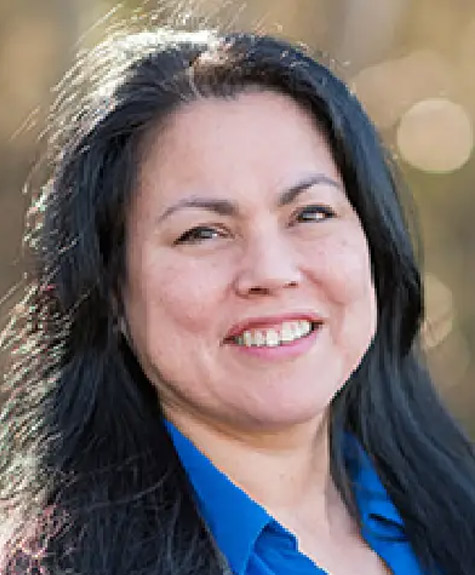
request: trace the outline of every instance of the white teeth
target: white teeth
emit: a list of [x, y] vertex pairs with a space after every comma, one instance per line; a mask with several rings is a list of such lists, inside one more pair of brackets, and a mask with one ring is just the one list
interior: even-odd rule
[[283, 343], [289, 343], [307, 335], [312, 331], [312, 323], [307, 320], [299, 320], [297, 321], [282, 322], [280, 329], [272, 328], [264, 330], [246, 330], [239, 336], [235, 340], [237, 344], [247, 347], [275, 347]]
[[306, 335], [311, 332], [312, 327], [311, 323], [305, 320], [300, 320], [298, 323], [301, 336], [302, 337]]
[[281, 332], [281, 341], [284, 342], [289, 342], [293, 340], [294, 338], [294, 333], [292, 327], [288, 324], [290, 323], [285, 323], [282, 325]]
[[266, 343], [266, 339], [265, 334], [259, 331], [255, 331], [257, 332], [251, 332], [251, 335], [253, 335], [253, 345], [258, 346], [264, 346]]
[[269, 329], [266, 333], [266, 345], [270, 347], [274, 347], [279, 345], [280, 341], [280, 339], [279, 335], [277, 331], [273, 329]]
[[251, 332], [246, 330], [242, 335], [243, 343], [244, 345], [248, 347], [252, 345], [253, 343], [253, 337]]
[[293, 334], [293, 339], [295, 339], [301, 337], [301, 331], [300, 327], [299, 322], [292, 322], [291, 327]]

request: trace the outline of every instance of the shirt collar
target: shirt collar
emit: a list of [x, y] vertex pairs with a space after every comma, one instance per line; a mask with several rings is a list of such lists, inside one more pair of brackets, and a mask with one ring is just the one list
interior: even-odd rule
[[[252, 499], [223, 473], [201, 452], [170, 421], [164, 422], [195, 492], [199, 510], [214, 537], [217, 545], [228, 561], [233, 572], [239, 575], [244, 575], [248, 561], [257, 540], [265, 527], [276, 522], [265, 509]], [[354, 485], [356, 502], [361, 516], [363, 534], [370, 544], [376, 539], [403, 540], [404, 536], [402, 519], [389, 497], [367, 455], [356, 440], [348, 434], [345, 438], [344, 453], [349, 473]]]
[[264, 508], [251, 499], [243, 490], [238, 487], [224, 474], [201, 452], [169, 421], [164, 421], [185, 470], [194, 490], [200, 514], [206, 522], [213, 536], [218, 547], [227, 559], [233, 572], [241, 575], [245, 573], [248, 561], [258, 537], [266, 526], [273, 521], [271, 517]]
[[353, 483], [356, 502], [361, 518], [363, 529], [370, 530], [376, 535], [386, 537], [403, 536], [404, 523], [396, 508], [391, 500], [367, 454], [355, 438], [347, 433], [345, 437], [344, 452], [346, 465]]

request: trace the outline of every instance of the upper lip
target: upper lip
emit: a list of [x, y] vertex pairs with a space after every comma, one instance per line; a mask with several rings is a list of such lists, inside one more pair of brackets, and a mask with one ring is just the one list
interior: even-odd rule
[[226, 335], [225, 340], [229, 340], [242, 334], [244, 331], [249, 330], [270, 327], [274, 327], [285, 322], [304, 320], [310, 321], [312, 323], [323, 323], [324, 319], [322, 316], [314, 312], [302, 311], [297, 311], [271, 316], [270, 315], [262, 316], [250, 317], [238, 322], [232, 326]]

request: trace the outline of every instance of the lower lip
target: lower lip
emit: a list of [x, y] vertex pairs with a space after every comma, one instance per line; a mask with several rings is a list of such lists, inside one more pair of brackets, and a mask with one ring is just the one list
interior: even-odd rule
[[318, 335], [322, 328], [321, 326], [317, 326], [307, 335], [299, 339], [272, 347], [268, 347], [264, 346], [260, 347], [256, 346], [248, 347], [243, 345], [231, 344], [232, 348], [246, 355], [268, 360], [291, 359], [306, 354], [313, 345]]

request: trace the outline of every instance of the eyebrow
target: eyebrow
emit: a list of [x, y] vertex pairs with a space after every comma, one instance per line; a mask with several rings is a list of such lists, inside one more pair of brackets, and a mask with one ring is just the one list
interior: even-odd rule
[[[196, 196], [185, 198], [170, 206], [158, 218], [159, 223], [175, 212], [188, 208], [203, 209], [214, 212], [222, 216], [236, 216], [239, 212], [239, 208], [234, 202], [224, 199], [219, 199]], [[341, 191], [343, 190], [342, 185], [337, 181], [323, 174], [317, 173], [303, 179], [295, 185], [281, 193], [277, 201], [277, 206], [282, 207], [291, 204], [302, 193], [306, 191], [314, 185], [323, 184], [329, 185]]]

